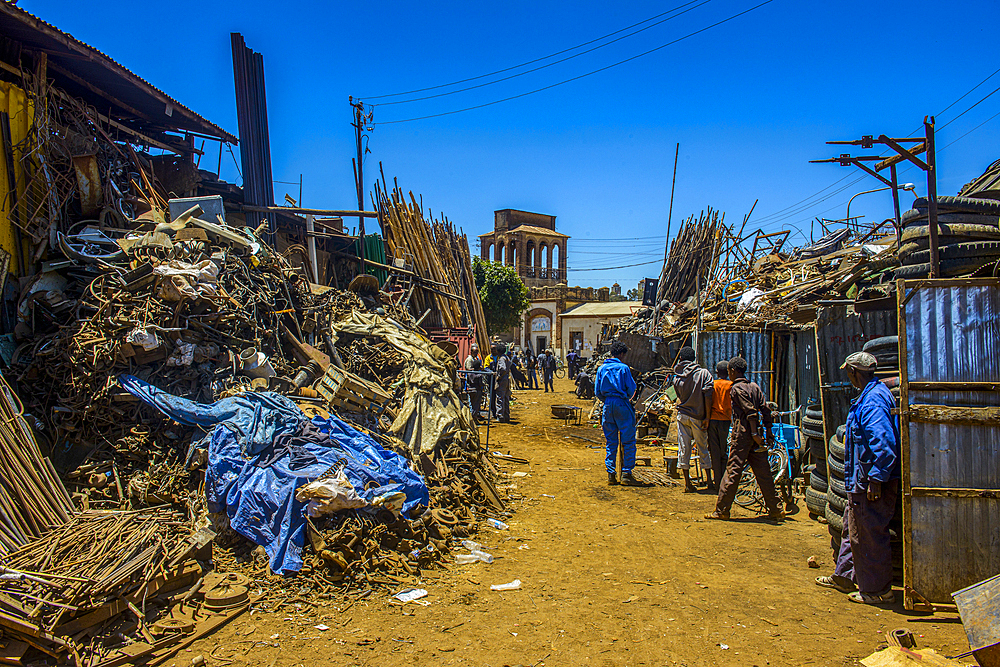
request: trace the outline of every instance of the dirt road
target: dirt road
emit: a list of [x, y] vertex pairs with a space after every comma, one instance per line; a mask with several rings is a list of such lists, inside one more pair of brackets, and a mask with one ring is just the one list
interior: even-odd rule
[[[715, 496], [681, 493], [681, 489], [607, 487], [603, 445], [599, 429], [565, 427], [551, 416], [550, 406], [557, 403], [585, 404], [569, 394], [570, 381], [556, 380], [557, 392], [519, 391], [511, 416], [519, 423], [491, 428], [490, 448], [529, 459], [531, 464], [505, 468], [528, 475], [508, 478], [522, 499], [507, 531], [483, 530], [478, 538], [497, 559], [492, 564], [454, 565], [428, 574], [415, 585], [427, 589], [426, 604], [391, 605], [385, 593], [358, 602], [341, 614], [341, 601], [319, 609], [305, 605], [298, 613], [246, 614], [171, 662], [186, 667], [194, 655], [203, 654], [209, 665], [469, 665], [499, 667], [505, 665], [853, 665], [884, 644], [884, 631], [906, 625], [917, 635], [918, 644], [950, 656], [969, 649], [956, 614], [921, 615], [903, 611], [900, 601], [889, 610], [852, 604], [843, 595], [813, 585], [814, 577], [832, 570], [827, 529], [800, 512], [778, 526], [758, 521], [736, 507], [730, 523], [704, 521]], [[521, 590], [494, 593], [489, 586], [521, 579]], [[808, 556], [818, 557], [822, 569], [807, 569]], [[659, 448], [652, 450], [654, 465], [661, 465]]]

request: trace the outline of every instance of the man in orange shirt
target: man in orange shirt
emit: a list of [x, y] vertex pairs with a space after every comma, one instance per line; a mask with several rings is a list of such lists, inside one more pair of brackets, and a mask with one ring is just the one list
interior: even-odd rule
[[711, 469], [706, 470], [709, 490], [716, 490], [723, 477], [728, 456], [728, 442], [732, 411], [731, 404], [730, 390], [732, 383], [728, 378], [728, 361], [719, 361], [716, 367], [718, 377], [713, 384], [713, 396], [708, 427], [708, 448], [711, 459]]

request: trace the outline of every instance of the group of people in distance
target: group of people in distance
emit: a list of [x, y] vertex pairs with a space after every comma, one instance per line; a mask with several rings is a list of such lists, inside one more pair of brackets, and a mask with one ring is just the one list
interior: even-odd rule
[[[875, 374], [878, 360], [866, 351], [849, 354], [841, 368], [845, 370], [852, 385], [861, 393], [852, 403], [847, 420], [845, 438], [845, 487], [849, 497], [845, 508], [843, 536], [837, 551], [834, 574], [816, 578], [816, 584], [847, 593], [854, 603], [885, 604], [894, 602], [889, 524], [895, 512], [900, 474], [900, 445], [898, 419], [892, 414], [896, 399]], [[690, 475], [692, 449], [697, 446], [709, 488], [718, 491], [715, 508], [704, 518], [727, 521], [745, 468], [750, 465], [765, 502], [767, 520], [779, 521], [785, 518], [774, 484], [768, 456], [774, 440], [772, 411], [759, 385], [747, 379], [747, 361], [739, 356], [716, 364], [717, 377], [698, 365], [693, 347], [683, 347], [669, 380], [677, 396], [678, 465], [685, 482], [684, 492], [697, 491]], [[596, 370], [595, 393], [603, 403], [602, 425], [606, 439], [606, 465], [609, 485], [646, 486], [633, 477], [636, 451], [636, 383], [624, 359], [629, 349], [617, 340], [610, 347], [611, 356]], [[616, 472], [619, 447], [622, 453], [621, 479]]]
[[488, 395], [486, 376], [477, 374], [485, 370], [493, 371], [493, 391], [491, 404], [489, 408], [495, 420], [501, 423], [509, 423], [512, 382], [517, 384], [518, 388], [531, 388], [538, 389], [537, 371], [541, 371], [545, 392], [554, 391], [553, 379], [557, 364], [551, 349], [538, 356], [518, 351], [511, 354], [506, 344], [495, 340], [491, 345], [491, 352], [485, 359], [481, 357], [478, 344], [473, 343], [463, 365], [465, 371], [475, 371], [465, 377], [466, 388], [474, 421], [479, 424], [484, 399]]

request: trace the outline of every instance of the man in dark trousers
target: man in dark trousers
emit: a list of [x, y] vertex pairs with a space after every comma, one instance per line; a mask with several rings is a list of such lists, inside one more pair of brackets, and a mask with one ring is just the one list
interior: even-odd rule
[[495, 376], [493, 403], [492, 409], [498, 422], [503, 423], [510, 423], [510, 402], [511, 390], [510, 386], [511, 378], [510, 372], [511, 366], [510, 360], [506, 353], [506, 346], [501, 343], [495, 343], [492, 349], [492, 363]]
[[618, 485], [616, 469], [618, 447], [620, 442], [623, 458], [621, 484], [628, 486], [642, 486], [631, 474], [635, 464], [636, 446], [636, 423], [635, 412], [630, 400], [636, 391], [637, 386], [629, 368], [622, 361], [628, 351], [627, 345], [619, 341], [613, 341], [610, 350], [611, 357], [605, 361], [596, 372], [595, 393], [603, 403], [602, 425], [606, 441], [606, 465], [609, 485]]
[[722, 480], [728, 456], [728, 443], [732, 411], [731, 407], [730, 390], [732, 383], [728, 378], [728, 361], [717, 362], [716, 370], [718, 378], [713, 382], [713, 395], [708, 432], [708, 448], [711, 459], [708, 488], [717, 492], [717, 486]]
[[[480, 422], [483, 396], [484, 382], [482, 375], [469, 375], [466, 380], [472, 414], [475, 423]], [[483, 371], [483, 361], [480, 356], [478, 345], [473, 343], [470, 349], [470, 353], [464, 363], [465, 370], [470, 371]]]
[[567, 353], [566, 358], [568, 369], [568, 375], [569, 379], [574, 379], [576, 375], [577, 365], [578, 365], [579, 355], [575, 349], [571, 349], [569, 353]]
[[551, 389], [554, 393], [553, 378], [556, 367], [556, 361], [551, 349], [547, 349], [544, 355], [539, 358], [539, 366], [542, 372], [543, 376], [544, 391], [548, 393]]
[[867, 604], [890, 604], [895, 601], [891, 586], [893, 575], [888, 524], [895, 513], [900, 475], [900, 441], [898, 420], [892, 413], [897, 404], [890, 391], [875, 375], [878, 360], [867, 352], [857, 352], [849, 355], [841, 368], [846, 370], [851, 384], [862, 391], [860, 396], [853, 401], [847, 417], [845, 439], [845, 486], [848, 496], [844, 517], [843, 534], [834, 575], [817, 578], [816, 584], [849, 593], [850, 601]]
[[769, 520], [781, 520], [786, 514], [781, 510], [769, 464], [766, 442], [771, 439], [772, 414], [765, 404], [763, 392], [758, 385], [746, 379], [747, 363], [742, 357], [734, 357], [728, 363], [728, 374], [732, 384], [730, 390], [732, 413], [729, 460], [726, 472], [720, 487], [715, 511], [706, 515], [706, 519], [729, 520], [731, 506], [735, 499], [744, 468], [749, 464], [753, 472], [764, 499]]
[[526, 364], [526, 370], [528, 385], [527, 389], [538, 389], [537, 372], [538, 359], [536, 355], [532, 354], [530, 347], [529, 349]]

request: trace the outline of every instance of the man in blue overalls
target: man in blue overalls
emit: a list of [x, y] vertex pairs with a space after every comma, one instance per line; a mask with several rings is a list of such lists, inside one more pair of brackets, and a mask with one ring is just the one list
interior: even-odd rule
[[623, 455], [621, 484], [628, 486], [641, 486], [641, 483], [633, 478], [632, 471], [635, 464], [636, 446], [636, 421], [634, 409], [630, 401], [638, 388], [629, 368], [621, 361], [628, 352], [627, 346], [619, 341], [614, 341], [610, 349], [611, 358], [605, 361], [597, 371], [595, 385], [595, 393], [604, 404], [603, 409], [602, 424], [607, 443], [606, 464], [609, 485], [617, 485], [616, 466], [617, 453], [620, 441]]
[[889, 530], [888, 526], [895, 512], [900, 476], [900, 441], [897, 417], [891, 413], [897, 404], [890, 391], [875, 375], [878, 360], [868, 352], [857, 352], [849, 355], [841, 368], [846, 370], [851, 384], [862, 392], [853, 402], [847, 417], [845, 439], [845, 485], [849, 498], [845, 510], [842, 540], [833, 576], [817, 577], [816, 584], [849, 593], [850, 601], [867, 604], [891, 604], [895, 601], [892, 586], [893, 573]]

